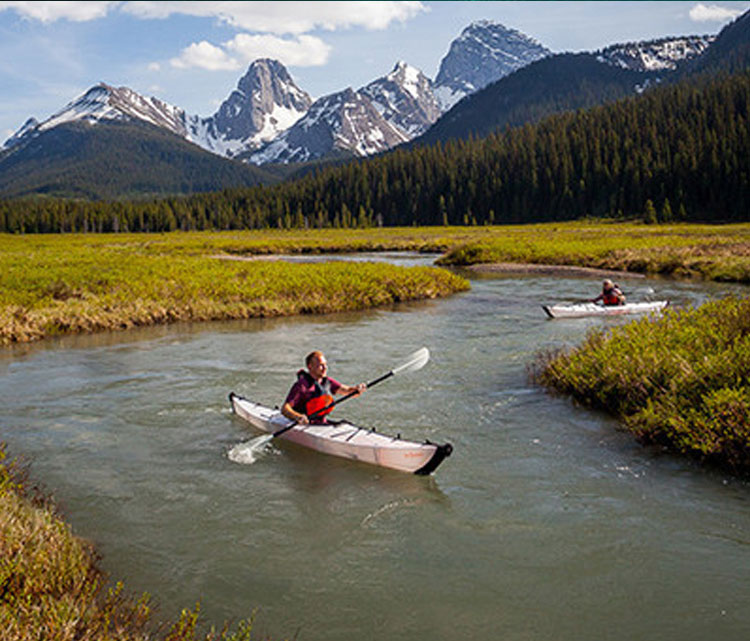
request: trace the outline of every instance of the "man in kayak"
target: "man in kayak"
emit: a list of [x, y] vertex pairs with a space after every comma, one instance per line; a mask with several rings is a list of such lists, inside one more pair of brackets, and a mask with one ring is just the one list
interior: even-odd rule
[[619, 286], [609, 279], [605, 279], [603, 282], [602, 293], [590, 300], [597, 303], [600, 299], [605, 306], [618, 305], [623, 305], [625, 302], [625, 296], [619, 288]]
[[[327, 362], [323, 353], [316, 350], [307, 355], [305, 362], [308, 370], [299, 370], [297, 374], [297, 380], [291, 388], [281, 409], [284, 416], [301, 424], [311, 423], [309, 416], [332, 402], [334, 394], [360, 394], [368, 387], [364, 382], [354, 386], [345, 385], [327, 376]], [[315, 416], [312, 422], [325, 422], [325, 414], [329, 413], [331, 408], [324, 412]]]

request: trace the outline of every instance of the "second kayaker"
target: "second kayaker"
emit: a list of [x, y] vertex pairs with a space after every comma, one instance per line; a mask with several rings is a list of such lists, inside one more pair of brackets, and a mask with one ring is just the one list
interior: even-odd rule
[[625, 296], [619, 288], [619, 286], [609, 279], [605, 279], [603, 282], [602, 291], [599, 295], [591, 300], [591, 302], [597, 302], [601, 300], [604, 306], [619, 305], [623, 305], [625, 302]]
[[[308, 370], [300, 369], [297, 374], [297, 380], [291, 388], [282, 406], [281, 411], [286, 417], [300, 424], [310, 424], [309, 416], [328, 405], [336, 394], [361, 394], [367, 387], [366, 383], [361, 383], [355, 386], [345, 385], [327, 376], [327, 361], [324, 354], [317, 349], [306, 356], [305, 363]], [[323, 422], [329, 410], [314, 417], [311, 422]]]

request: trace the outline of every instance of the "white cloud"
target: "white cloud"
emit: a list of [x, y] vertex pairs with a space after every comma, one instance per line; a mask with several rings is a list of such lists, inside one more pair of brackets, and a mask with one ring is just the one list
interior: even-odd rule
[[232, 40], [226, 43], [226, 47], [234, 52], [246, 63], [265, 57], [276, 59], [288, 66], [318, 66], [326, 63], [331, 50], [330, 46], [318, 38], [310, 35], [302, 35], [293, 39], [285, 39], [270, 35], [251, 35], [242, 33], [238, 35]]
[[110, 8], [121, 3], [109, 1], [93, 1], [89, 2], [75, 1], [51, 1], [33, 2], [9, 1], [0, 3], [0, 11], [7, 10], [14, 10], [23, 17], [37, 20], [48, 23], [63, 19], [79, 22], [95, 20], [106, 16]]
[[158, 62], [150, 62], [147, 67], [148, 71], [155, 72], [157, 72], [161, 70], [161, 64]]
[[698, 22], [724, 22], [735, 18], [744, 13], [740, 10], [731, 9], [714, 4], [710, 5], [699, 3], [690, 10], [689, 15], [692, 20]]
[[196, 67], [211, 71], [226, 70], [233, 70], [238, 69], [240, 65], [237, 60], [229, 57], [223, 49], [217, 47], [206, 41], [192, 44], [184, 49], [178, 58], [173, 58], [170, 62], [174, 67], [181, 68], [185, 68]]
[[403, 22], [426, 10], [422, 2], [415, 1], [357, 2], [296, 2], [212, 2], [168, 1], [162, 2], [134, 1], [123, 4], [123, 10], [143, 19], [165, 18], [175, 13], [205, 17], [214, 17], [240, 29], [256, 32], [280, 34], [300, 34], [316, 29], [334, 30], [339, 28], [362, 27], [369, 29], [386, 29], [393, 21]]
[[273, 58], [289, 66], [319, 66], [327, 62], [331, 47], [319, 38], [308, 35], [301, 35], [295, 38], [282, 38], [270, 34], [256, 35], [243, 33], [219, 47], [205, 41], [194, 43], [184, 49], [179, 56], [170, 61], [172, 66], [183, 69], [195, 67], [210, 71], [235, 70], [259, 58]]
[[13, 10], [27, 18], [39, 20], [46, 23], [64, 19], [75, 21], [89, 21], [105, 17], [111, 9], [118, 7], [123, 11], [144, 19], [163, 19], [175, 14], [216, 18], [237, 28], [258, 33], [291, 34], [300, 34], [316, 29], [335, 30], [340, 28], [361, 27], [374, 30], [387, 28], [392, 22], [403, 22], [428, 9], [419, 1], [385, 1], [281, 2], [249, 1], [243, 2], [177, 1], [133, 1], [129, 2], [107, 1], [0, 1], [0, 11]]

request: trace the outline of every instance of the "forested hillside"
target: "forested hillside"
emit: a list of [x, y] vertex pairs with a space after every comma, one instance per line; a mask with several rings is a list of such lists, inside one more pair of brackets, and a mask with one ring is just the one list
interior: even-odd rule
[[139, 197], [214, 191], [227, 186], [249, 186], [274, 182], [278, 179], [267, 170], [216, 156], [163, 129], [141, 122], [108, 121], [94, 125], [83, 122], [66, 124], [41, 133], [34, 141], [20, 149], [13, 149], [0, 155], [0, 191], [6, 198], [35, 194], [57, 197], [96, 199], [122, 198], [124, 194], [134, 198]]
[[111, 203], [11, 201], [0, 202], [0, 230], [9, 231], [125, 230], [214, 229], [270, 227], [467, 224], [510, 223], [568, 220], [585, 216], [612, 217], [682, 218], [697, 221], [747, 221], [750, 208], [750, 72], [656, 88], [641, 95], [587, 111], [553, 116], [534, 126], [528, 125], [477, 141], [461, 141], [410, 150], [399, 150], [374, 159], [321, 170], [295, 182], [144, 203]]

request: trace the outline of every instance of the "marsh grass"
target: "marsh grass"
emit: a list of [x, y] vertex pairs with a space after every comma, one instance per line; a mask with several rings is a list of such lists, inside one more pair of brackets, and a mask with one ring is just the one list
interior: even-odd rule
[[455, 247], [437, 262], [446, 265], [465, 265], [506, 262], [569, 265], [681, 277], [698, 277], [710, 280], [750, 283], [750, 224], [715, 226], [688, 224], [663, 225], [566, 223], [510, 227], [499, 229], [497, 233]]
[[62, 333], [91, 332], [181, 321], [200, 321], [353, 311], [405, 301], [437, 297], [468, 289], [467, 281], [445, 270], [431, 267], [399, 267], [384, 263], [339, 262], [314, 264], [289, 263], [281, 261], [224, 261], [214, 258], [217, 252], [251, 253], [260, 247], [300, 251], [321, 249], [314, 236], [304, 246], [297, 237], [268, 234], [266, 244], [251, 234], [179, 234], [149, 235], [97, 236], [92, 235], [0, 237], [0, 344], [31, 341]]
[[625, 427], [642, 442], [654, 444], [747, 474], [750, 470], [750, 298], [728, 298], [707, 303], [698, 308], [672, 309], [657, 318], [648, 318], [606, 331], [594, 331], [577, 349], [557, 354], [540, 354], [532, 369], [536, 381], [588, 405], [606, 410], [623, 419]]
[[0, 235], [0, 344], [33, 341], [58, 334], [119, 329], [179, 321], [199, 321], [352, 311], [396, 302], [438, 297], [469, 288], [468, 281], [440, 269], [357, 262], [318, 264], [260, 260], [216, 260], [220, 257], [248, 258], [278, 254], [307, 254], [398, 250], [447, 253], [439, 262], [447, 266], [502, 262], [568, 265], [735, 282], [750, 283], [750, 224], [715, 226], [687, 224], [661, 225], [574, 222], [570, 223], [493, 227], [453, 227], [202, 232], [151, 234], [108, 234]]
[[159, 622], [148, 594], [137, 598], [126, 594], [121, 582], [110, 587], [99, 566], [99, 558], [90, 544], [74, 535], [70, 527], [61, 519], [51, 498], [29, 482], [28, 468], [6, 458], [5, 446], [0, 445], [0, 637], [5, 641], [157, 641], [250, 641], [253, 622], [243, 620], [233, 632], [226, 625], [220, 630], [199, 631], [199, 607], [183, 611], [176, 622]]

